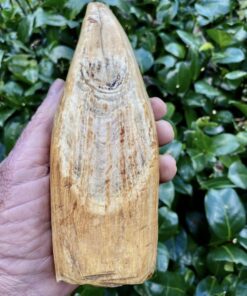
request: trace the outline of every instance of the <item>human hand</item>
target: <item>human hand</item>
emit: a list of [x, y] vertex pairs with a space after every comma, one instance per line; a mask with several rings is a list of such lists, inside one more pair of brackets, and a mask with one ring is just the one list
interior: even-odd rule
[[[61, 282], [57, 283], [55, 279], [52, 251], [50, 211], [49, 168], [49, 154], [52, 125], [55, 112], [62, 95], [64, 82], [58, 78], [52, 85], [47, 96], [23, 132], [10, 154], [0, 165], [0, 295], [13, 296], [17, 295], [42, 296], [66, 295], [72, 292], [76, 286]], [[161, 120], [166, 111], [166, 106], [159, 98], [153, 98], [151, 102], [156, 121], [159, 144], [163, 145], [169, 143], [174, 136], [172, 127], [168, 122]], [[170, 155], [162, 155], [160, 159], [160, 182], [165, 182], [173, 178], [176, 172], [176, 162]]]

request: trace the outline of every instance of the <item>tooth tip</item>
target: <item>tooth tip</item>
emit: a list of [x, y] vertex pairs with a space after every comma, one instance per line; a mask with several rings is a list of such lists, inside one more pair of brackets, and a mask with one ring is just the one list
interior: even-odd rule
[[99, 2], [92, 2], [88, 4], [87, 9], [87, 10], [96, 9], [108, 9], [107, 5], [104, 4]]

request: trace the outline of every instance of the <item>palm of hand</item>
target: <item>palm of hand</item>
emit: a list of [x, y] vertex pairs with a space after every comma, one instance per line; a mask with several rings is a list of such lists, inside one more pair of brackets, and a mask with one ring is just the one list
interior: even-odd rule
[[[0, 269], [0, 292], [3, 285], [3, 292], [5, 284], [7, 291], [12, 291], [6, 282], [11, 278], [16, 291], [24, 289], [25, 292], [28, 289], [37, 291], [32, 295], [65, 295], [73, 290], [75, 286], [63, 283], [56, 283], [54, 273], [51, 236], [50, 209], [49, 182], [49, 150], [52, 122], [56, 108], [63, 90], [63, 82], [58, 79], [50, 90], [46, 99], [40, 107], [18, 141], [14, 149], [7, 158], [0, 166]], [[163, 159], [163, 165], [169, 172], [163, 173], [164, 179], [170, 179], [175, 173], [175, 166], [174, 162], [170, 157], [170, 164], [167, 159]], [[167, 135], [165, 136], [159, 133], [161, 126], [157, 127], [159, 135], [159, 139], [162, 144], [171, 140], [172, 136]], [[13, 291], [6, 295], [15, 295]]]

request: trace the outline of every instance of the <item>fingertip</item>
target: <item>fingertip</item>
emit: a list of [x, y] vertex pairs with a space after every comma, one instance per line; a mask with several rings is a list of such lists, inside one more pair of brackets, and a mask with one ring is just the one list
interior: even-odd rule
[[38, 126], [41, 124], [41, 126], [46, 126], [47, 130], [50, 130], [51, 128], [54, 116], [60, 101], [62, 97], [64, 86], [64, 81], [61, 79], [56, 79], [52, 84], [49, 89], [47, 95], [33, 116], [31, 121], [28, 125], [33, 128], [33, 127]]
[[172, 126], [169, 122], [162, 120], [156, 122], [156, 127], [157, 131], [158, 141], [160, 146], [167, 144], [173, 140], [174, 138], [174, 131]]
[[169, 181], [173, 179], [176, 174], [177, 170], [176, 161], [171, 155], [167, 154], [160, 156], [160, 181], [161, 183]]
[[42, 103], [39, 107], [37, 111], [37, 113], [39, 113], [48, 112], [47, 116], [53, 117], [57, 107], [61, 99], [63, 93], [65, 81], [59, 78], [52, 83], [52, 84], [49, 89], [46, 97]]
[[154, 97], [150, 99], [151, 104], [154, 114], [155, 120], [159, 120], [160, 119], [165, 115], [167, 111], [167, 107], [165, 103], [159, 98], [158, 97]]
[[64, 85], [64, 80], [63, 80], [59, 78], [55, 80], [50, 87], [48, 91], [48, 95], [47, 93], [48, 97], [49, 95], [53, 95], [59, 92], [63, 89]]

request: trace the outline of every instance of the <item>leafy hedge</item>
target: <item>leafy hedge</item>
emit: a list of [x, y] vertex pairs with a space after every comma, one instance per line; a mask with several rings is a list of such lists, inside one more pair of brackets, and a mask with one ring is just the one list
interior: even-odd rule
[[[108, 289], [81, 287], [75, 295], [109, 295], [175, 296], [190, 295], [247, 295], [247, 232], [246, 219], [247, 197], [247, 169], [244, 163], [246, 159], [247, 131], [247, 86], [246, 82], [247, 72], [246, 52], [247, 28], [247, 0], [241, 0], [151, 0], [135, 1], [105, 0], [112, 8], [128, 34], [136, 54], [150, 96], [162, 96], [168, 104], [168, 113], [165, 118], [173, 124], [177, 139], [160, 149], [160, 153], [168, 152], [175, 156], [178, 163], [178, 173], [174, 181], [160, 186], [159, 239], [157, 271], [153, 278], [142, 285]], [[4, 158], [10, 150], [20, 132], [44, 96], [51, 82], [58, 77], [65, 78], [77, 39], [87, 0], [76, 0], [16, 1], [0, 0], [0, 158]]]

